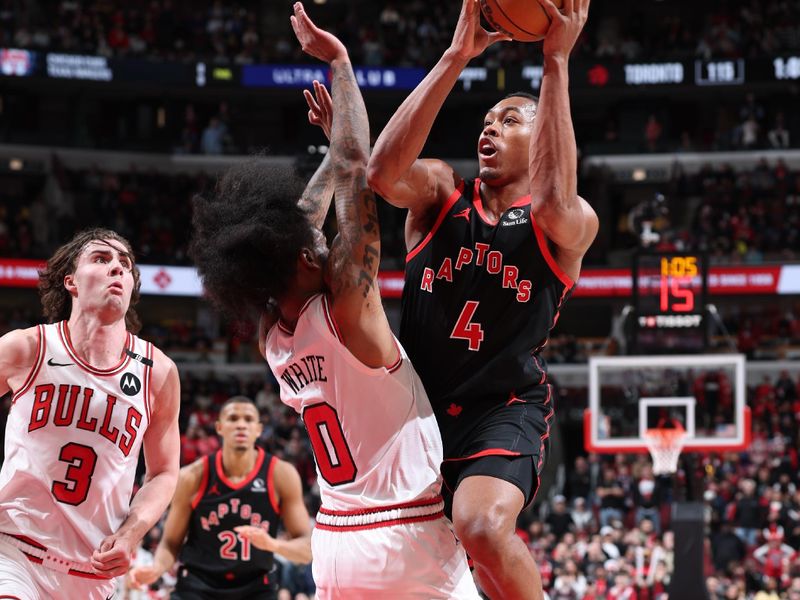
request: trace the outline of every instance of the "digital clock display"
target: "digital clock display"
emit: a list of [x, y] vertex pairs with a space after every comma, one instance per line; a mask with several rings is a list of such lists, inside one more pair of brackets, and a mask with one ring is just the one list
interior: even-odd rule
[[706, 274], [706, 258], [702, 254], [643, 252], [635, 254], [632, 272], [634, 279], [633, 289], [635, 314], [632, 344], [639, 352], [675, 352], [700, 351], [705, 347], [707, 325], [705, 316], [707, 287]]

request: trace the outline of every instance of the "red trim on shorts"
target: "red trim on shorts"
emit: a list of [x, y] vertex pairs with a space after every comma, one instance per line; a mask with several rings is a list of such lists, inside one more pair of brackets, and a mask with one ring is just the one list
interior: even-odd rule
[[432, 228], [419, 244], [406, 255], [406, 263], [413, 259], [431, 240], [440, 226], [447, 214], [455, 203], [462, 195], [464, 184], [463, 179], [443, 204]]
[[506, 406], [509, 406], [515, 403], [526, 403], [526, 401], [517, 397], [513, 391], [509, 396], [509, 400], [506, 402]]
[[369, 530], [397, 525], [436, 520], [441, 518], [445, 515], [443, 511], [439, 511], [430, 515], [419, 516], [415, 517], [401, 518], [362, 525], [342, 526], [331, 526], [319, 523], [315, 523], [314, 528], [329, 531], [335, 531], [339, 532], [346, 531]]
[[7, 595], [0, 595], [0, 599], [5, 600], [5, 599], [14, 600], [24, 600], [17, 596]]
[[47, 547], [40, 543], [26, 536], [17, 534], [12, 534], [8, 533], [6, 534], [41, 551], [47, 552]]
[[[47, 547], [26, 536], [15, 534], [5, 534], [18, 540], [42, 552], [48, 552]], [[69, 569], [66, 574], [83, 578], [101, 580], [109, 580], [113, 578], [75, 569]], [[36, 564], [44, 565], [44, 559], [38, 557], [30, 554], [21, 548], [16, 548], [30, 561]], [[54, 560], [60, 560], [60, 562], [73, 562], [54, 558]], [[0, 596], [1, 599], [5, 596]]]
[[[546, 426], [546, 430], [540, 437], [540, 444], [539, 459], [534, 471], [537, 482], [537, 486], [530, 500], [525, 507], [526, 508], [532, 504], [541, 486], [541, 479], [539, 474], [544, 463], [545, 458], [544, 454], [545, 448], [545, 442], [550, 436], [550, 422], [554, 415], [554, 409], [552, 406], [549, 412], [544, 418]], [[548, 390], [544, 405], [546, 406], [550, 403], [552, 390], [552, 386], [548, 385]]]
[[38, 335], [37, 344], [36, 359], [23, 385], [12, 397], [12, 404], [28, 390], [36, 379], [44, 361], [46, 346], [45, 340], [46, 336], [45, 330], [43, 325], [37, 325], [37, 329]]
[[378, 513], [387, 511], [400, 509], [415, 508], [434, 505], [442, 501], [442, 497], [438, 495], [431, 498], [427, 498], [405, 503], [347, 511], [337, 511], [331, 510], [321, 507], [318, 512], [328, 516], [354, 516]]
[[[547, 375], [546, 371], [542, 366], [536, 354], [532, 352], [531, 356], [537, 368], [542, 374], [538, 384], [541, 385], [545, 383], [547, 379]], [[546, 343], [546, 340], [542, 346], [535, 351], [539, 351]], [[552, 329], [553, 325], [550, 329]]]
[[273, 509], [277, 515], [281, 514], [278, 496], [274, 484], [274, 470], [277, 465], [278, 458], [272, 455], [268, 469], [267, 482], [269, 499]]
[[511, 451], [506, 449], [498, 448], [489, 448], [468, 456], [444, 459], [443, 462], [452, 462], [469, 460], [479, 458], [486, 456], [506, 456], [517, 457], [523, 455], [519, 452]]
[[206, 490], [209, 477], [209, 472], [208, 455], [202, 456], [203, 466], [203, 472], [200, 485], [192, 501], [191, 506], [194, 511], [201, 500]]
[[530, 215], [532, 225], [539, 248], [546, 262], [551, 270], [562, 283], [570, 290], [575, 284], [570, 277], [566, 274], [556, 262], [549, 249], [546, 237], [538, 225], [531, 210]]
[[339, 329], [333, 316], [333, 313], [328, 295], [323, 295], [323, 313], [328, 327], [331, 333], [340, 343], [344, 343]]
[[251, 482], [255, 478], [263, 463], [265, 455], [264, 450], [259, 447], [257, 457], [254, 465], [250, 472], [238, 483], [233, 483], [226, 477], [223, 469], [222, 456], [222, 450], [216, 452], [216, 466], [217, 474], [220, 479], [220, 481], [230, 488], [234, 490], [240, 489]]
[[[91, 365], [79, 356], [72, 345], [67, 322], [62, 320], [58, 325], [59, 334], [68, 354], [76, 363], [82, 369], [94, 375], [101, 376], [109, 376], [114, 375], [122, 371], [128, 364], [131, 358], [128, 353], [124, 353], [119, 363], [115, 366], [109, 369], [99, 369]], [[126, 338], [124, 348], [133, 352], [133, 340], [130, 332], [126, 332]]]

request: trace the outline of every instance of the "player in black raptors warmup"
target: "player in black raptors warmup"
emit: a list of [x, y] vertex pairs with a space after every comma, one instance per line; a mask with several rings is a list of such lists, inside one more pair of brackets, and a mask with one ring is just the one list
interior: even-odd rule
[[544, 70], [539, 99], [517, 93], [500, 101], [486, 113], [478, 145], [480, 179], [464, 181], [446, 162], [418, 159], [438, 111], [468, 61], [505, 36], [481, 29], [478, 0], [464, 0], [451, 46], [429, 74], [399, 108], [377, 140], [369, 165], [369, 185], [394, 205], [409, 209], [406, 225], [407, 262], [400, 338], [426, 387], [442, 431], [445, 457], [442, 470], [447, 486], [454, 492], [452, 512], [456, 532], [473, 560], [482, 588], [493, 598], [542, 598], [542, 587], [534, 561], [521, 540], [514, 535], [516, 516], [533, 499], [544, 459], [553, 407], [545, 367], [539, 356], [560, 309], [578, 279], [582, 258], [598, 231], [598, 218], [588, 203], [577, 195], [577, 155], [568, 96], [568, 56], [588, 16], [589, 0], [564, 0], [562, 13], [550, 0], [539, 0], [552, 22], [543, 44]]
[[[152, 566], [132, 568], [130, 577], [134, 585], [150, 584], [171, 568], [180, 554], [181, 565], [177, 586], [171, 598], [178, 600], [209, 600], [243, 598], [259, 600], [274, 600], [277, 592], [272, 554], [276, 552], [295, 563], [311, 562], [310, 521], [303, 499], [300, 477], [295, 467], [253, 446], [262, 429], [257, 408], [249, 398], [238, 396], [228, 399], [221, 409], [215, 429], [222, 439], [222, 449], [213, 455], [204, 457], [183, 468]], [[276, 539], [279, 519], [292, 539]]]

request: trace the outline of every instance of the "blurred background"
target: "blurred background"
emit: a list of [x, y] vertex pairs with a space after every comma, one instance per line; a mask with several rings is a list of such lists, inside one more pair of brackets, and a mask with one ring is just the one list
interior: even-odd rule
[[[543, 488], [520, 520], [519, 531], [535, 555], [552, 599], [663, 598], [672, 573], [671, 509], [688, 479], [698, 478], [706, 528], [704, 570], [712, 598], [800, 599], [800, 498], [797, 449], [800, 442], [800, 74], [800, 0], [721, 1], [703, 5], [683, 0], [595, 2], [570, 64], [572, 110], [579, 151], [579, 190], [600, 216], [600, 233], [585, 259], [583, 275], [544, 352], [559, 392], [553, 450]], [[302, 54], [289, 25], [291, 1], [166, 0], [158, 1], [0, 0], [0, 333], [41, 322], [36, 270], [56, 247], [90, 224], [111, 227], [132, 241], [143, 275], [142, 334], [179, 364], [182, 382], [182, 464], [219, 447], [212, 428], [218, 406], [233, 394], [255, 397], [265, 425], [262, 445], [298, 466], [312, 515], [319, 504], [313, 459], [302, 422], [279, 401], [276, 382], [257, 352], [253, 324], [222, 320], [206, 303], [186, 252], [193, 194], [212, 188], [220, 172], [246, 155], [259, 154], [266, 163], [292, 166], [309, 177], [328, 149], [323, 133], [307, 123], [302, 90], [329, 73]], [[652, 477], [647, 455], [596, 455], [583, 450], [583, 412], [587, 405], [587, 361], [590, 356], [677, 352], [741, 353], [747, 356], [747, 402], [753, 413], [753, 443], [744, 453], [704, 453], [672, 478]], [[341, 37], [351, 54], [368, 108], [373, 137], [448, 46], [461, 4], [456, 0], [316, 0], [305, 7], [312, 18]], [[422, 155], [447, 159], [465, 176], [475, 175], [477, 140], [484, 112], [510, 91], [538, 92], [542, 73], [540, 44], [497, 43], [468, 66], [442, 110]], [[695, 258], [702, 278], [691, 284], [697, 320], [681, 325], [673, 305], [662, 306], [632, 275], [673, 256]], [[383, 294], [391, 322], [397, 326], [404, 259], [403, 213], [381, 202]], [[314, 592], [306, 570], [285, 565], [283, 597], [299, 599]], [[148, 594], [162, 598], [171, 583], [167, 579]], [[160, 535], [156, 529], [142, 548], [144, 556]]]

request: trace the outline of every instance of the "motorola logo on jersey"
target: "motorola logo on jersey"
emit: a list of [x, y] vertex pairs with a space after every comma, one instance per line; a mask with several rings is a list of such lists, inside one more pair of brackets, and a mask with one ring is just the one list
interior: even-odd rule
[[129, 396], [135, 396], [141, 389], [141, 383], [138, 377], [131, 373], [126, 373], [121, 376], [120, 383], [120, 388], [122, 392]]
[[252, 492], [266, 492], [266, 484], [262, 478], [257, 478], [253, 480], [251, 488]]

